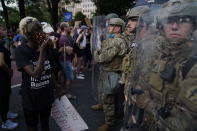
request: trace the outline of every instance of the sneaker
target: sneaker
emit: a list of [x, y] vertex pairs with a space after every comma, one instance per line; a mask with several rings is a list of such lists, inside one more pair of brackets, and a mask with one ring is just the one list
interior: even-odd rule
[[18, 125], [19, 124], [10, 120], [6, 120], [8, 121], [2, 123], [1, 127], [3, 128], [1, 129], [15, 129]]
[[7, 118], [10, 119], [14, 119], [18, 117], [18, 114], [13, 112], [8, 112], [7, 114]]
[[104, 124], [98, 128], [97, 131], [110, 131], [111, 127], [111, 126], [107, 124]]
[[81, 80], [85, 79], [85, 77], [78, 75], [76, 77], [77, 79], [81, 79]]
[[103, 110], [103, 105], [101, 104], [98, 104], [91, 106], [91, 109], [96, 111], [101, 110]]
[[81, 73], [78, 75], [84, 77], [85, 75]]
[[77, 97], [68, 93], [66, 95], [68, 99], [73, 100], [77, 99]]

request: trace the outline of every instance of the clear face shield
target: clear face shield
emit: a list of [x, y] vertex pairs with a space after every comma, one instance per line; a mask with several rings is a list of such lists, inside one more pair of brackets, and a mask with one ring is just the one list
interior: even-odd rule
[[190, 40], [193, 34], [194, 30], [196, 30], [196, 12], [197, 14], [196, 7], [196, 2], [191, 2], [181, 1], [183, 2], [178, 1], [170, 4], [172, 4], [172, 6], [169, 6], [161, 8], [158, 12], [158, 16], [157, 14], [158, 20], [158, 29], [160, 30], [160, 34], [164, 36], [169, 42], [176, 45], [181, 45], [179, 44], [186, 42], [184, 41]]
[[179, 15], [180, 16], [176, 15], [178, 16], [169, 16], [166, 18], [162, 19], [161, 24], [159, 28], [161, 29], [161, 34], [162, 34], [168, 39], [170, 43], [175, 44], [180, 44], [185, 41], [190, 39], [195, 29], [195, 18], [194, 16], [190, 16], [184, 15], [183, 16]]
[[[103, 42], [106, 38], [106, 30], [107, 32], [106, 26], [106, 22], [104, 14], [103, 16], [97, 16], [93, 18], [93, 30], [91, 38], [91, 47], [92, 55], [95, 50], [100, 50], [102, 48], [102, 44]], [[92, 78], [91, 82], [92, 88], [92, 95], [97, 102], [99, 102], [101, 101], [101, 97], [102, 93], [101, 85], [100, 81], [102, 76], [99, 74], [101, 74], [100, 65], [98, 63], [94, 63], [92, 67]], [[94, 62], [94, 59], [93, 60]]]
[[126, 31], [129, 33], [136, 33], [136, 29], [138, 25], [138, 17], [131, 17], [133, 18], [129, 18], [126, 26]]
[[[197, 5], [195, 1], [190, 3], [185, 3], [185, 5], [173, 6], [167, 7], [163, 7], [156, 11], [151, 11], [146, 14], [142, 15], [139, 19], [137, 30], [136, 39], [136, 47], [134, 53], [133, 71], [130, 76], [129, 88], [129, 92], [127, 97], [126, 106], [124, 125], [125, 127], [125, 131], [130, 130], [141, 127], [145, 123], [149, 123], [149, 128], [151, 122], [146, 115], [152, 115], [151, 119], [156, 116], [160, 116], [164, 119], [170, 116], [170, 108], [164, 105], [172, 104], [176, 100], [178, 96], [174, 97], [175, 92], [173, 91], [166, 92], [165, 97], [157, 97], [160, 99], [156, 102], [157, 96], [153, 93], [162, 93], [164, 89], [164, 83], [167, 83], [173, 85], [173, 83], [178, 83], [179, 79], [176, 77], [182, 78], [187, 70], [184, 64], [188, 62], [192, 56], [195, 56], [197, 48], [196, 43], [193, 39], [194, 37], [194, 32], [196, 29], [196, 12]], [[162, 105], [157, 109], [153, 110], [149, 110], [148, 106], [149, 102], [156, 103], [161, 99], [165, 99], [166, 104]], [[181, 124], [181, 120], [177, 119], [175, 123], [179, 123], [172, 126], [177, 130], [186, 130], [185, 125]], [[185, 88], [184, 87], [182, 92], [184, 95]], [[158, 123], [154, 123], [154, 126], [158, 125]], [[169, 111], [169, 113], [165, 113], [165, 111]], [[185, 67], [180, 69], [179, 67]]]
[[129, 81], [127, 87], [129, 92], [127, 97], [126, 95], [127, 100], [125, 105], [127, 105], [125, 107], [124, 128], [125, 131], [130, 130], [132, 130], [132, 128], [139, 128], [143, 122], [144, 109], [138, 107], [136, 103], [136, 99], [138, 95], [140, 95], [144, 93], [144, 89], [138, 84], [142, 81], [142, 76], [146, 76], [145, 75], [148, 70], [148, 65], [149, 65], [153, 55], [154, 49], [156, 48], [156, 44], [155, 43], [156, 39], [155, 38], [159, 39], [158, 32], [155, 21], [155, 12], [157, 11], [153, 11], [149, 12], [146, 12], [148, 13], [142, 15], [138, 20], [136, 31], [135, 47], [133, 56], [134, 58], [133, 65], [133, 69], [130, 75]]

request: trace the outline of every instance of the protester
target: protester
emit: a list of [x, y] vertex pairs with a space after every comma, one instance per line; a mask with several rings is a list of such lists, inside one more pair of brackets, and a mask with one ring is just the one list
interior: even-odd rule
[[90, 28], [89, 30], [88, 28], [87, 38], [87, 42], [85, 50], [85, 63], [87, 68], [90, 69], [91, 68], [92, 60], [91, 48], [90, 41], [92, 32], [92, 28]]
[[59, 52], [61, 52], [60, 61], [61, 64], [64, 72], [64, 74], [66, 77], [65, 84], [65, 88], [64, 88], [67, 94], [65, 95], [70, 99], [76, 99], [76, 96], [72, 95], [71, 96], [70, 89], [71, 83], [74, 78], [74, 76], [72, 66], [72, 62], [73, 50], [74, 42], [70, 35], [69, 36], [70, 32], [70, 29], [69, 24], [68, 24], [64, 22], [60, 24], [61, 31], [61, 35], [59, 41]]
[[63, 86], [63, 84], [61, 85], [61, 81], [62, 81], [61, 79], [62, 69], [59, 59], [60, 54], [59, 51], [59, 37], [61, 36], [56, 35], [58, 34], [54, 32], [54, 30], [51, 25], [45, 22], [41, 22], [43, 30], [48, 36], [49, 38], [53, 40], [52, 43], [53, 44], [51, 49], [52, 55], [54, 62], [53, 60], [54, 68], [54, 73], [57, 84], [60, 84], [57, 86], [61, 87], [60, 86]]
[[30, 17], [24, 17], [20, 22], [19, 26], [21, 34], [27, 38], [28, 42], [27, 44], [18, 46], [16, 49], [15, 53], [18, 70], [22, 72], [22, 83], [20, 92], [22, 96], [22, 103], [25, 119], [27, 125], [28, 131], [37, 131], [39, 121], [40, 123], [42, 131], [49, 131], [49, 118], [51, 110], [53, 99], [54, 101], [53, 94], [53, 87], [57, 87], [54, 85], [52, 69], [53, 69], [51, 53], [49, 49], [51, 45], [51, 41], [43, 31], [42, 26], [36, 18]]
[[18, 115], [18, 114], [10, 112], [8, 112], [9, 110], [9, 103], [11, 91], [11, 78], [13, 74], [13, 70], [11, 68], [11, 62], [10, 55], [11, 55], [8, 49], [6, 48], [5, 47], [5, 42], [2, 40], [0, 40], [0, 86], [0, 115], [2, 119], [2, 126], [1, 124], [2, 129], [13, 129], [17, 127], [18, 125], [18, 123], [14, 122], [11, 120], [9, 119], [13, 119], [19, 116]]
[[18, 34], [14, 36], [13, 41], [13, 45], [16, 47], [20, 46], [19, 45], [27, 43], [27, 41], [23, 35], [19, 34]]
[[77, 70], [76, 74], [77, 72], [76, 77], [78, 79], [85, 79], [85, 77], [83, 73], [82, 74], [84, 66], [84, 65], [85, 49], [87, 44], [88, 28], [88, 27], [84, 25], [79, 29], [81, 29], [79, 33], [79, 35], [76, 41], [77, 47]]
[[60, 36], [61, 32], [61, 27], [60, 29], [61, 22], [60, 22], [56, 24], [56, 34], [57, 32]]

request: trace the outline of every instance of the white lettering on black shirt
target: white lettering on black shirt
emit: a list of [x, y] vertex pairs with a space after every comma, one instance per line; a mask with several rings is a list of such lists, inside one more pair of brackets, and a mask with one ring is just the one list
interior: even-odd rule
[[[51, 68], [50, 61], [48, 60], [47, 59], [44, 63], [44, 69], [42, 73], [40, 78], [38, 79], [35, 78], [31, 76], [31, 89], [40, 89], [44, 87], [46, 87], [46, 85], [50, 84], [50, 80], [52, 76], [51, 75], [49, 72], [49, 71]], [[35, 69], [37, 62], [32, 62], [34, 69]]]

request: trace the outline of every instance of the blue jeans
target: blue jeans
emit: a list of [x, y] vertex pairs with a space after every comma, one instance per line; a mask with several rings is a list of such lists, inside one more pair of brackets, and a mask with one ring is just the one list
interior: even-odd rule
[[74, 78], [73, 70], [72, 69], [72, 65], [71, 61], [64, 61], [66, 62], [61, 62], [61, 66], [63, 67], [63, 70], [66, 76], [66, 79], [69, 80], [73, 80]]

